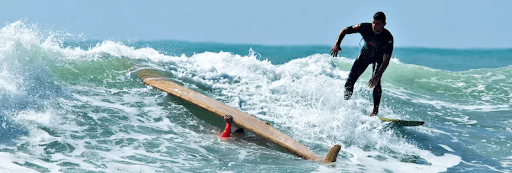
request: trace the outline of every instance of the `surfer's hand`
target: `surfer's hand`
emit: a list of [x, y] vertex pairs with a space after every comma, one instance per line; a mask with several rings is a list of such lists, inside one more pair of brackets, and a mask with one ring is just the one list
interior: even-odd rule
[[330, 52], [330, 53], [333, 57], [337, 57], [338, 53], [338, 51], [339, 51], [343, 52], [342, 51], [341, 47], [337, 44], [335, 45], [331, 48], [329, 52]]
[[231, 123], [229, 124], [233, 123], [233, 117], [230, 115], [226, 115], [224, 118], [224, 121], [227, 123]]
[[372, 78], [368, 83], [368, 85], [370, 88], [374, 88], [380, 80], [380, 77], [379, 76], [375, 76], [373, 77]]

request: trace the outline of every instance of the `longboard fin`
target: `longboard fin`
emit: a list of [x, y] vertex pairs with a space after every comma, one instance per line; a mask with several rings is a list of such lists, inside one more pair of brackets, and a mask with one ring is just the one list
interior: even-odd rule
[[323, 160], [323, 162], [328, 163], [336, 162], [336, 160], [340, 150], [341, 150], [341, 146], [339, 144], [335, 144], [337, 145], [332, 146]]

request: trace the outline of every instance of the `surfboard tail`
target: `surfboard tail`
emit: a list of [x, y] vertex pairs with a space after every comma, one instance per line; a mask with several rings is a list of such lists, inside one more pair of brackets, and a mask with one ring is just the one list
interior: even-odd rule
[[339, 144], [335, 144], [337, 145], [332, 146], [323, 160], [323, 162], [327, 163], [331, 163], [336, 162], [336, 160], [340, 150], [341, 150], [341, 146]]

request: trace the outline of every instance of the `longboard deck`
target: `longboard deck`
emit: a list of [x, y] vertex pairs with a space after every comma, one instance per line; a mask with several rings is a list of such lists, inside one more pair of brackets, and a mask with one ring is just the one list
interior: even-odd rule
[[294, 154], [305, 159], [310, 160], [327, 163], [335, 162], [341, 147], [340, 145], [334, 145], [328, 152], [326, 157], [322, 158], [311, 151], [306, 147], [285, 134], [253, 116], [218, 101], [175, 83], [171, 81], [163, 76], [159, 75], [157, 71], [149, 69], [145, 69], [138, 71], [137, 75], [145, 84], [166, 92], [175, 97], [177, 97], [187, 102], [199, 107], [216, 115], [221, 118], [227, 115], [231, 115], [233, 118], [233, 123], [237, 126], [250, 131], [262, 138], [274, 143]]
[[379, 121], [380, 120], [384, 122], [392, 122], [399, 126], [419, 126], [424, 124], [426, 122], [420, 121], [414, 121], [404, 120], [392, 119], [379, 117]]

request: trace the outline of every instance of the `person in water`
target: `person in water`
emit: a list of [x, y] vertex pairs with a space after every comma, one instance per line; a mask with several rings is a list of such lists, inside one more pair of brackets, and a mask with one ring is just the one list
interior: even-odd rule
[[233, 117], [231, 115], [227, 115], [224, 118], [225, 123], [226, 121], [226, 125], [224, 130], [221, 134], [221, 137], [230, 137], [231, 131], [231, 126], [233, 122]]
[[373, 74], [372, 72], [372, 77], [368, 83], [368, 86], [373, 89], [374, 108], [370, 116], [374, 116], [378, 114], [378, 111], [382, 93], [381, 84], [381, 78], [389, 63], [393, 49], [393, 37], [389, 31], [383, 27], [386, 25], [386, 15], [382, 12], [377, 12], [373, 17], [372, 23], [361, 23], [344, 28], [340, 32], [335, 45], [330, 50], [331, 55], [335, 57], [338, 55], [338, 51], [342, 51], [340, 46], [341, 42], [346, 34], [360, 33], [366, 43], [362, 48], [359, 56], [355, 61], [352, 67], [345, 85], [344, 99], [347, 100], [352, 96], [354, 85], [361, 74], [365, 71], [369, 64], [372, 64]]
[[[224, 130], [221, 134], [220, 136], [224, 138], [226, 137], [230, 137], [231, 135], [231, 130], [233, 122], [233, 117], [231, 115], [227, 115], [224, 118], [225, 123], [226, 121], [226, 125]], [[234, 132], [237, 134], [243, 134], [244, 132], [243, 128], [239, 128]]]

